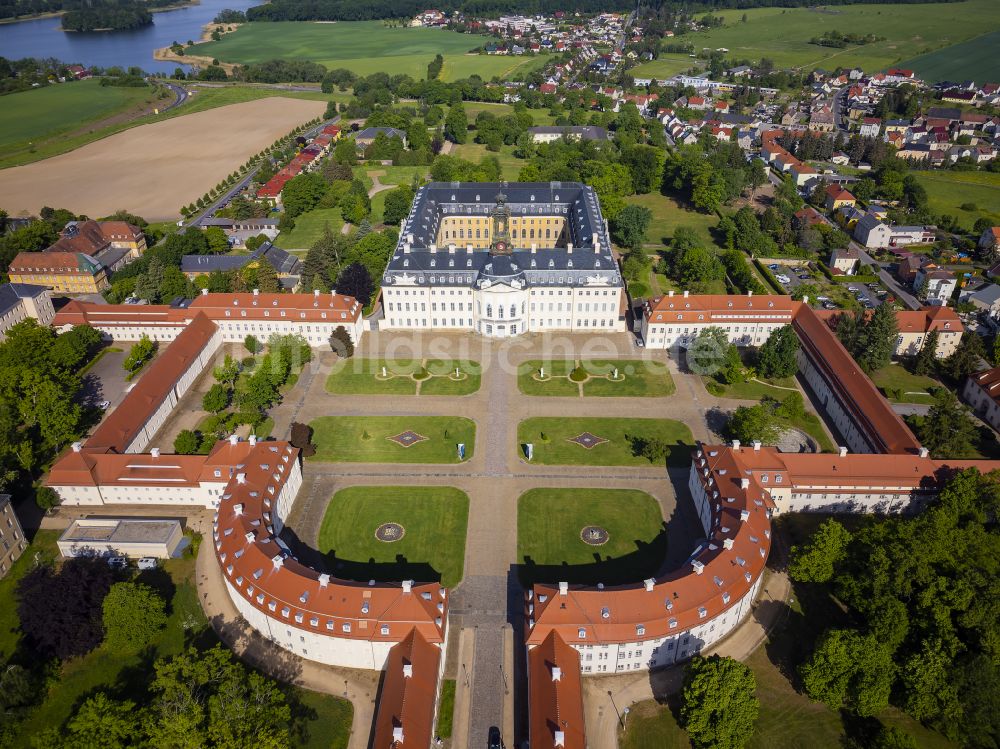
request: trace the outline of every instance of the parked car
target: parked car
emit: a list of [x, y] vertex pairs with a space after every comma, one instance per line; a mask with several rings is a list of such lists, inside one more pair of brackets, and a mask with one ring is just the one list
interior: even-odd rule
[[860, 289], [856, 286], [852, 285], [848, 287], [848, 290], [853, 293], [857, 293]]
[[778, 265], [776, 264], [771, 264], [767, 266], [771, 270], [776, 270], [778, 269]]
[[158, 560], [154, 557], [143, 557], [138, 560], [137, 564], [137, 568], [142, 571], [154, 569], [158, 568]]
[[107, 558], [107, 562], [110, 567], [114, 569], [125, 569], [128, 565], [128, 561], [126, 557], [122, 556], [112, 556]]
[[837, 305], [831, 302], [828, 301], [823, 303], [823, 308], [829, 310], [837, 309]]
[[101, 410], [105, 410], [109, 408], [110, 406], [110, 402], [111, 401], [105, 400], [99, 403], [99, 407]]

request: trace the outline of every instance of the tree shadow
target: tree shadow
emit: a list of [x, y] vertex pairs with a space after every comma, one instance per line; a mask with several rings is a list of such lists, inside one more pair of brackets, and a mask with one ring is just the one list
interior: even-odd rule
[[382, 582], [387, 581], [414, 580], [420, 582], [440, 582], [442, 573], [427, 562], [411, 561], [401, 554], [397, 554], [393, 562], [379, 562], [372, 558], [365, 560], [346, 559], [338, 557], [335, 550], [324, 553], [303, 542], [294, 530], [286, 526], [280, 535], [298, 561], [312, 568], [340, 579], [364, 582], [371, 580]]
[[719, 406], [714, 406], [706, 412], [705, 419], [707, 428], [716, 436], [723, 438], [730, 418], [730, 413]]
[[166, 612], [169, 616], [173, 610], [172, 604], [176, 591], [176, 586], [171, 577], [163, 568], [158, 566], [152, 569], [139, 571], [135, 578], [135, 582], [147, 585], [152, 588], [163, 598], [166, 603]]

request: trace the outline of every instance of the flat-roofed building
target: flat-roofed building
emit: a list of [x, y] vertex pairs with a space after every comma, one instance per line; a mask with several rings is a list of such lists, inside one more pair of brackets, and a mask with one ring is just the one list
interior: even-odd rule
[[165, 559], [175, 556], [181, 546], [183, 534], [180, 521], [171, 519], [113, 518], [81, 518], [73, 520], [57, 541], [57, 546], [64, 557], [95, 555], [122, 555], [130, 558], [153, 557]]

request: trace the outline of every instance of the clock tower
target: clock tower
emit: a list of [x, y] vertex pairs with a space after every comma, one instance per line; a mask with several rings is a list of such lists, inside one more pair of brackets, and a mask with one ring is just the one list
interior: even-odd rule
[[496, 204], [490, 213], [491, 227], [491, 234], [490, 255], [510, 255], [513, 251], [510, 234], [511, 211], [506, 202], [506, 195], [501, 191], [496, 197]]

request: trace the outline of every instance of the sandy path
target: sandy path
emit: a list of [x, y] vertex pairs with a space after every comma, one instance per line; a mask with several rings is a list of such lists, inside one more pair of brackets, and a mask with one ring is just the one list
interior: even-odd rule
[[324, 102], [278, 97], [273, 97], [222, 107], [134, 128], [49, 159], [0, 171], [0, 205], [12, 216], [35, 214], [45, 205], [97, 217], [123, 208], [153, 221], [176, 218], [180, 207], [196, 200], [252, 156], [298, 125], [323, 114]]

